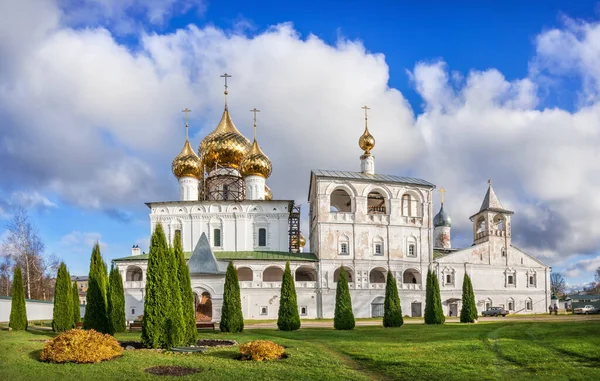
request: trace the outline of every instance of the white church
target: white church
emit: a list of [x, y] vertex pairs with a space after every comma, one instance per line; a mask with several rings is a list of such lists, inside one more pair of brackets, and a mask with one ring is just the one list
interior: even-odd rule
[[[179, 183], [179, 201], [149, 202], [151, 231], [160, 222], [171, 243], [176, 231], [180, 231], [194, 290], [197, 321], [220, 321], [226, 266], [232, 260], [237, 269], [241, 292], [243, 316], [247, 319], [277, 319], [280, 290], [285, 262], [289, 261], [294, 275], [300, 317], [305, 318], [333, 318], [336, 286], [341, 270], [347, 273], [355, 317], [363, 318], [382, 316], [387, 272], [389, 268], [396, 278], [404, 316], [423, 316], [425, 305], [425, 282], [428, 269], [432, 269], [439, 278], [443, 308], [446, 316], [457, 316], [461, 307], [462, 283], [465, 272], [471, 277], [479, 312], [493, 306], [501, 306], [513, 313], [544, 313], [550, 302], [550, 267], [511, 244], [511, 211], [504, 209], [490, 184], [481, 206], [473, 216], [473, 245], [463, 249], [451, 248], [451, 218], [444, 210], [443, 197], [440, 211], [433, 217], [433, 192], [436, 186], [424, 180], [376, 173], [372, 151], [376, 143], [367, 126], [367, 109], [365, 105], [365, 129], [358, 142], [361, 149], [360, 171], [314, 170], [310, 174], [309, 195], [309, 249], [305, 248], [306, 241], [300, 230], [300, 210], [293, 200], [275, 200], [266, 182], [272, 171], [272, 164], [256, 140], [256, 110], [253, 143], [236, 129], [225, 101], [224, 113], [216, 128], [201, 141], [197, 155], [187, 137], [182, 150], [173, 160], [172, 169]], [[127, 320], [133, 320], [142, 315], [148, 255], [134, 245], [130, 256], [114, 260], [124, 279]]]

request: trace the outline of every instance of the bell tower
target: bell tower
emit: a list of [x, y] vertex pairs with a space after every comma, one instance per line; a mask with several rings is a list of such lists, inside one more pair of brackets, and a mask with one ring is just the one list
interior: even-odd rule
[[486, 242], [490, 242], [490, 253], [503, 257], [507, 256], [508, 249], [511, 244], [511, 216], [515, 213], [504, 208], [493, 189], [491, 180], [488, 180], [488, 189], [479, 211], [469, 218], [473, 223], [473, 228], [474, 244], [478, 244]]

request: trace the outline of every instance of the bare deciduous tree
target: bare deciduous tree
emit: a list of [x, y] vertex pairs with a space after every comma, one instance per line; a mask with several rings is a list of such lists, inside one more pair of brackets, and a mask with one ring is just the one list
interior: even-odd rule
[[44, 251], [45, 247], [29, 218], [27, 211], [24, 208], [18, 207], [14, 210], [13, 216], [6, 226], [7, 234], [2, 247], [4, 253], [8, 255], [15, 265], [20, 266], [23, 271], [26, 297], [29, 299], [33, 298], [38, 299], [47, 299], [52, 295], [50, 291], [52, 288], [52, 276], [58, 268], [59, 260], [54, 256], [44, 257]]
[[556, 295], [557, 296], [563, 296], [566, 290], [566, 284], [564, 278], [561, 273], [556, 273], [552, 272], [550, 276], [551, 290], [552, 294]]

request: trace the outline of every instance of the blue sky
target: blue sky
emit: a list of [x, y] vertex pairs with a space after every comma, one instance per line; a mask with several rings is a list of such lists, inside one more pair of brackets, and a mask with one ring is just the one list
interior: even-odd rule
[[[455, 247], [471, 244], [469, 217], [478, 209], [490, 177], [504, 205], [514, 210], [514, 243], [563, 272], [572, 285], [592, 281], [592, 270], [600, 265], [600, 235], [591, 228], [600, 208], [594, 199], [599, 167], [596, 154], [600, 119], [600, 35], [598, 3], [590, 1], [389, 1], [367, 6], [364, 2], [213, 2], [197, 0], [54, 0], [41, 4], [27, 0], [17, 4], [0, 1], [0, 55], [11, 58], [0, 64], [0, 183], [0, 218], [10, 219], [10, 205], [27, 205], [49, 251], [64, 259], [73, 273], [86, 274], [92, 242], [100, 239], [106, 259], [126, 256], [134, 243], [146, 250], [149, 233], [146, 202], [177, 198], [176, 182], [170, 172], [170, 163], [183, 143], [181, 108], [191, 107], [191, 135], [194, 146], [217, 124], [222, 102], [219, 72], [231, 72], [231, 106], [233, 119], [244, 134], [252, 135], [246, 110], [258, 106], [264, 131], [261, 145], [274, 162], [274, 173], [269, 182], [277, 198], [289, 198], [305, 205], [310, 168], [357, 170], [362, 103], [371, 105], [378, 171], [424, 178], [448, 189], [446, 210], [453, 215]], [[315, 133], [340, 147], [325, 154], [326, 143], [310, 143]]]

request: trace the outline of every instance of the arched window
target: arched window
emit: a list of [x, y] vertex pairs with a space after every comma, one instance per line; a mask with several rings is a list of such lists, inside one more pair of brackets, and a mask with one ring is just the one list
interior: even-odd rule
[[489, 297], [487, 300], [486, 298], [485, 305], [485, 309], [487, 310], [491, 308], [492, 306], [492, 301]]
[[349, 239], [347, 236], [343, 235], [338, 238], [338, 249], [339, 255], [349, 255], [350, 253]]
[[264, 228], [259, 228], [258, 233], [258, 246], [262, 247], [267, 246], [267, 242], [266, 229]]
[[263, 281], [268, 282], [281, 282], [283, 277], [283, 271], [280, 267], [273, 266], [266, 268], [263, 272]]
[[479, 233], [485, 232], [486, 230], [485, 216], [480, 216], [477, 220], [476, 226], [477, 228], [476, 232]]
[[419, 198], [411, 193], [406, 193], [402, 195], [401, 205], [400, 206], [402, 210], [402, 215], [406, 217], [420, 217], [421, 215], [419, 208]]
[[350, 195], [343, 189], [335, 189], [330, 196], [330, 212], [340, 212], [347, 213], [352, 212], [352, 201]]
[[380, 237], [376, 237], [373, 241], [373, 255], [378, 256], [383, 256], [384, 252], [383, 243], [383, 239]]
[[369, 279], [370, 283], [385, 283], [386, 281], [385, 273], [385, 269], [379, 268], [376, 268], [372, 269], [369, 275]]
[[368, 214], [387, 214], [386, 201], [383, 195], [377, 191], [371, 191], [367, 197], [367, 210]]
[[[344, 271], [345, 271], [348, 282], [350, 283], [354, 282], [354, 280], [352, 276], [352, 271], [350, 268], [346, 267], [344, 267]], [[340, 273], [341, 269], [341, 267], [337, 269], [336, 269], [334, 273], [334, 282], [338, 282], [339, 280]]]
[[404, 271], [403, 276], [403, 283], [408, 284], [421, 284], [421, 274], [415, 269], [408, 269]]
[[508, 310], [510, 311], [514, 311], [515, 309], [514, 303], [514, 299], [510, 298], [507, 301]]
[[408, 257], [416, 257], [417, 255], [417, 243], [415, 237], [408, 237], [407, 240], [406, 252]]
[[493, 223], [494, 227], [499, 231], [504, 231], [505, 229], [505, 220], [503, 215], [499, 214], [498, 214], [494, 216]]
[[316, 281], [317, 277], [317, 275], [316, 270], [310, 267], [306, 266], [301, 266], [296, 270], [295, 275], [295, 280], [299, 282], [305, 281], [312, 282]]
[[217, 228], [216, 227], [213, 231], [213, 246], [216, 247], [221, 247], [221, 229]]
[[526, 310], [531, 311], [533, 306], [532, 300], [531, 298], [527, 298], [525, 303], [526, 309]]
[[143, 272], [141, 268], [137, 266], [130, 266], [127, 268], [126, 277], [126, 281], [142, 281], [143, 279]]
[[252, 281], [253, 279], [253, 270], [247, 267], [239, 267], [238, 269], [237, 267], [238, 277], [238, 281]]

